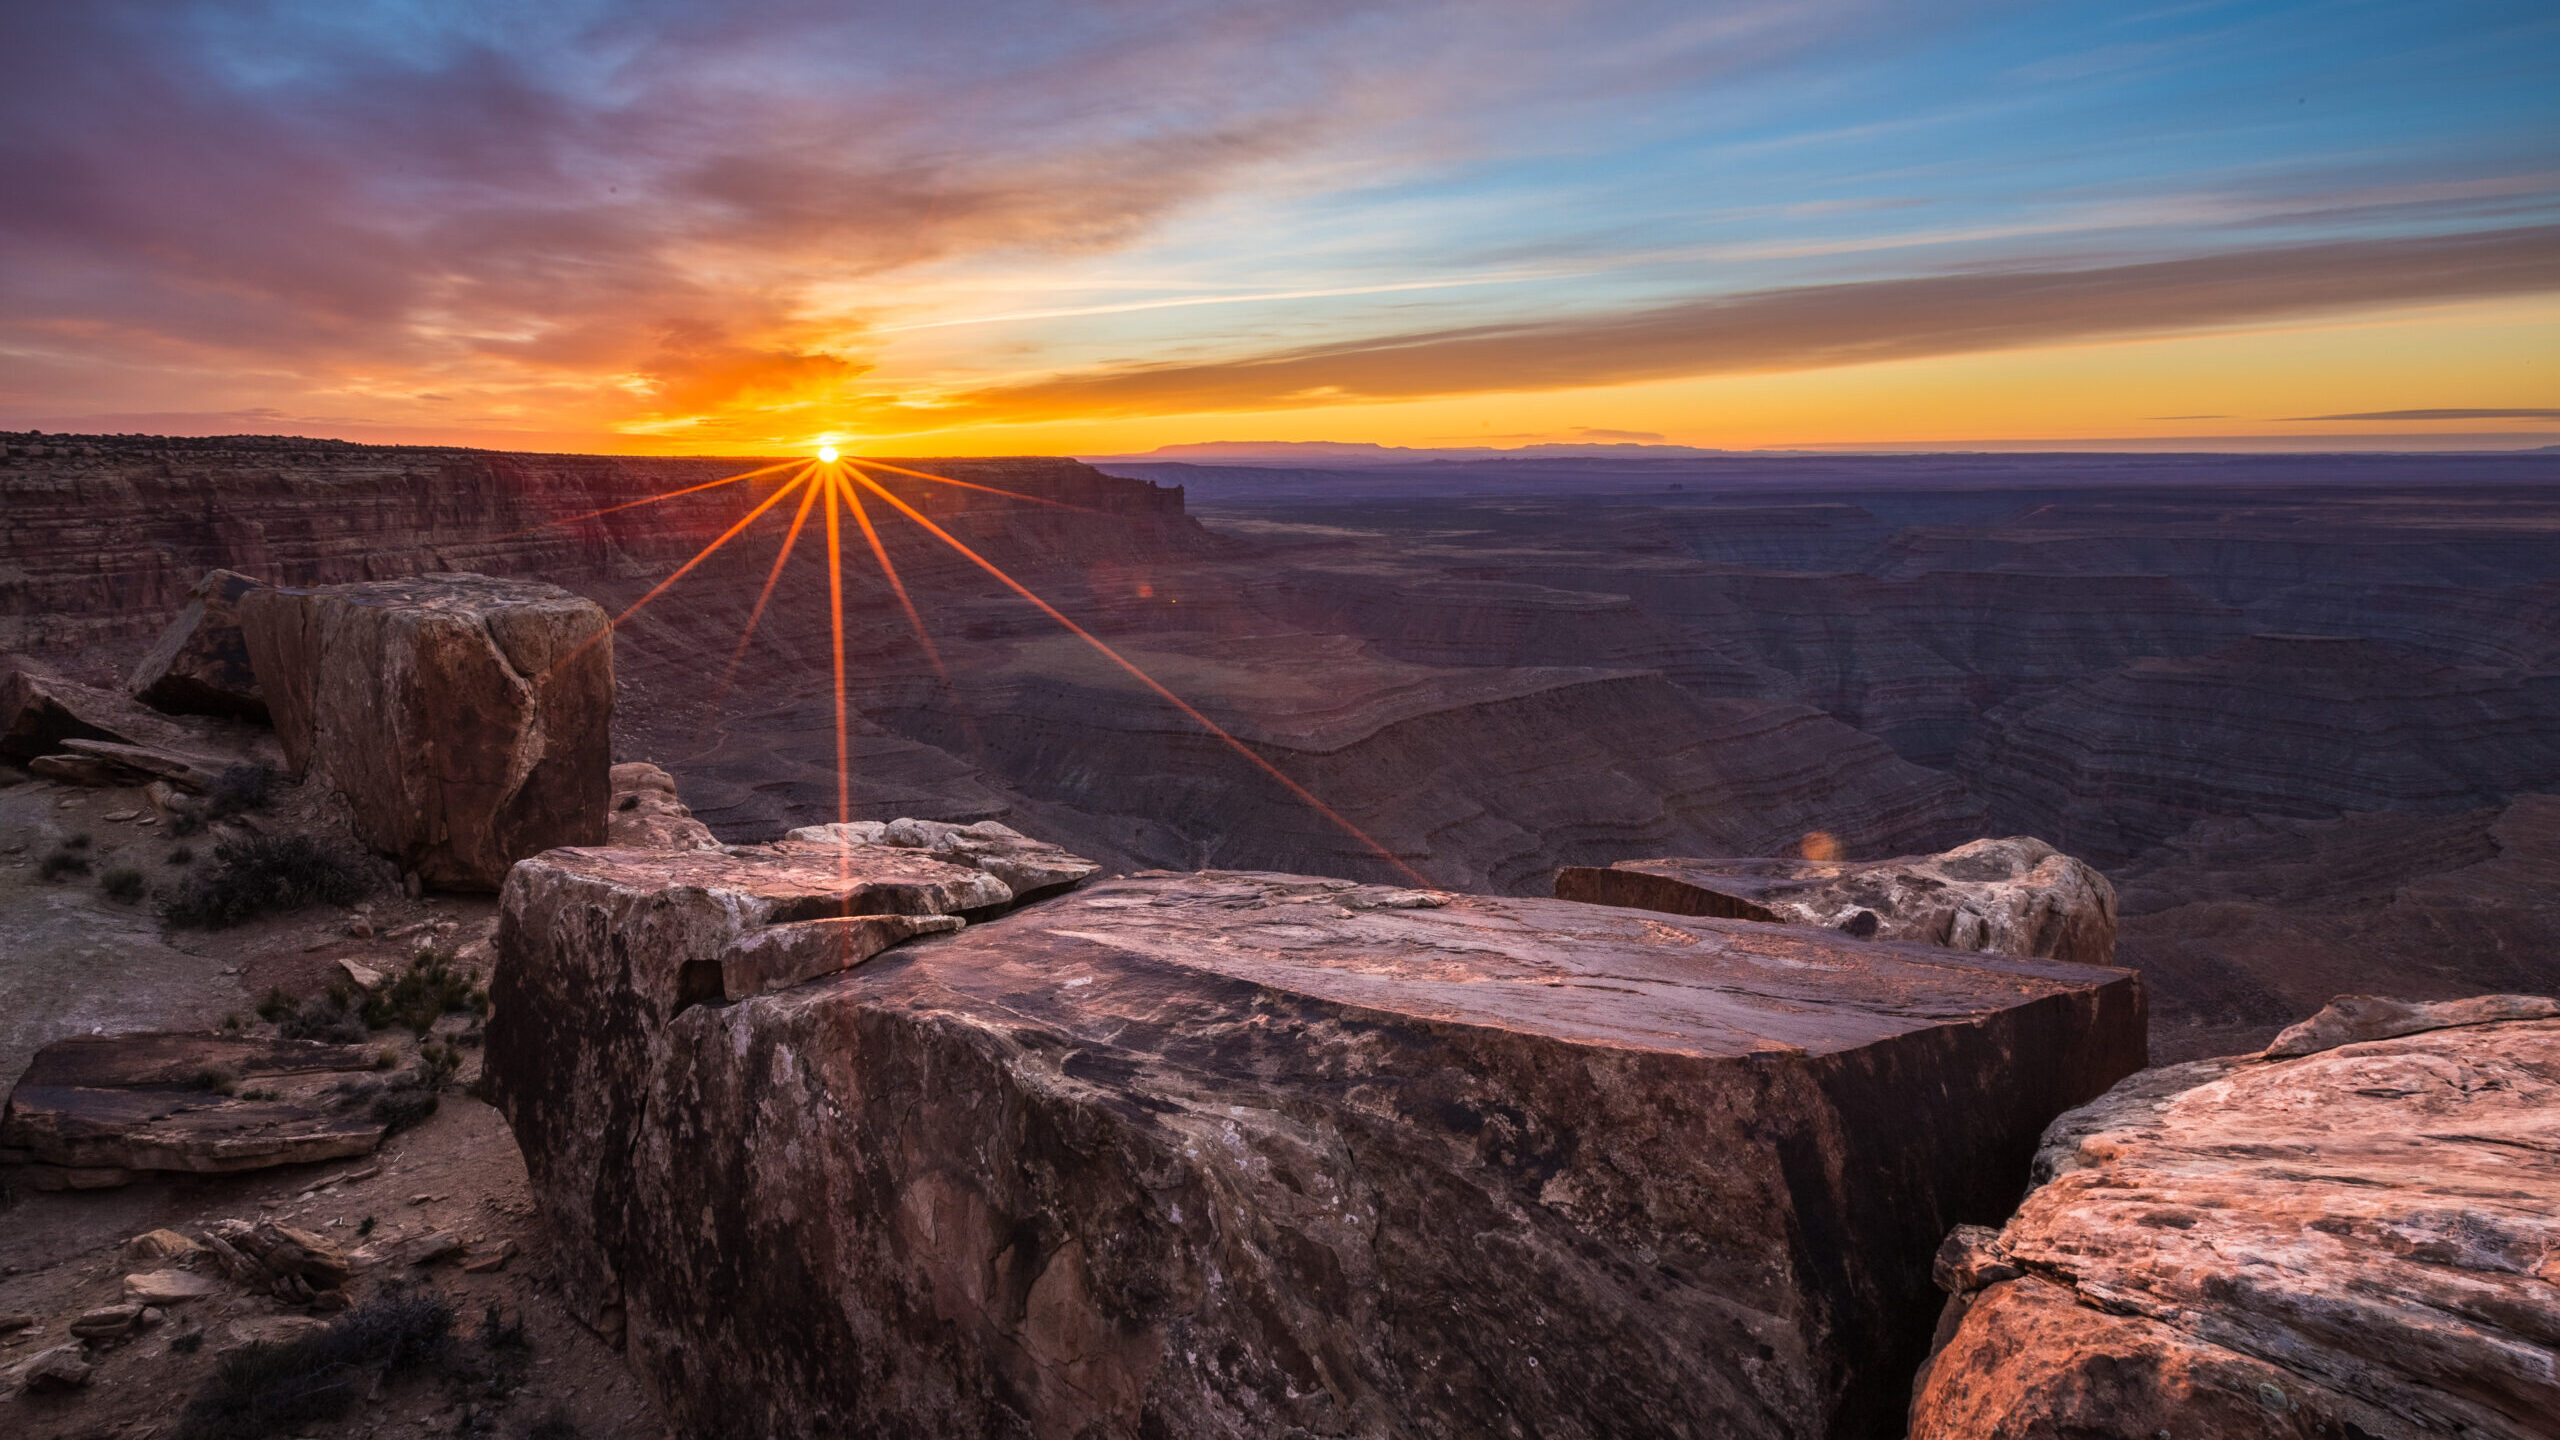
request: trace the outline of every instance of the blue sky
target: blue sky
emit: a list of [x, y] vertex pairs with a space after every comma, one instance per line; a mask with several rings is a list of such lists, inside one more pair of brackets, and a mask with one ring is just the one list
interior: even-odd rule
[[[245, 429], [601, 449], [763, 449], [829, 437], [915, 449], [1092, 451], [1246, 436], [1414, 442], [1626, 432], [1715, 445], [2396, 435], [2413, 444], [2548, 443], [2560, 323], [2560, 11], [2547, 4], [1618, 4], [1096, 4], [188, 5], [107, 2], [0, 16], [0, 424], [206, 432]], [[2299, 417], [2424, 410], [2477, 415], [2302, 427]]]

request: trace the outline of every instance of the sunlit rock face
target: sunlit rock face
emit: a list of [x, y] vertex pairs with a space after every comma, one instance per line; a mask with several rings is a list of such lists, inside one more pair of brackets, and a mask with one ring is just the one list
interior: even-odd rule
[[249, 652], [287, 760], [298, 772], [316, 771], [347, 798], [359, 837], [432, 886], [493, 891], [514, 861], [554, 846], [605, 839], [613, 684], [610, 630], [603, 609], [556, 586], [455, 574], [303, 590], [252, 590], [239, 601]]
[[562, 1243], [570, 1303], [594, 1323], [626, 1327], [630, 1351], [685, 1435], [1895, 1435], [1936, 1304], [1928, 1262], [1947, 1225], [2005, 1215], [2043, 1122], [2143, 1064], [2143, 996], [2128, 972], [1851, 940], [1815, 931], [1263, 873], [1146, 874], [1101, 882], [736, 1003], [679, 1004], [680, 977], [812, 907], [924, 906], [931, 857], [910, 849], [821, 846], [796, 844], [685, 857], [563, 851], [519, 866], [505, 897], [488, 1068]]
[[2036, 1162], [2042, 1183], [2002, 1231], [1962, 1230], [1948, 1241], [1939, 1274], [1952, 1295], [1912, 1406], [1913, 1440], [2015, 1440], [2061, 1434], [2101, 1440], [2150, 1440], [2157, 1436], [2547, 1436], [2560, 1409], [2560, 1160], [2560, 1004], [2542, 997], [2499, 996], [2421, 1006], [2350, 996], [2256, 1056], [2197, 1061], [2146, 1072], [2054, 1122]]
[[1864, 862], [1776, 858], [1632, 860], [1609, 867], [1567, 867], [1556, 876], [1558, 898], [1691, 914], [1820, 927], [1859, 937], [2093, 964], [2113, 963], [2118, 916], [2114, 888], [2100, 872], [2030, 836], [1974, 841], [1943, 854]]

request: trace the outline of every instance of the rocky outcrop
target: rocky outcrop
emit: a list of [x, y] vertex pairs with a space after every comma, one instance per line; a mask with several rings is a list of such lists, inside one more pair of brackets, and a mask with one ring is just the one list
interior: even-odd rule
[[26, 763], [64, 753], [66, 742], [77, 741], [184, 748], [196, 741], [194, 733], [178, 723], [143, 709], [122, 695], [73, 681], [13, 656], [0, 666], [0, 757]]
[[606, 834], [613, 669], [609, 624], [601, 607], [552, 585], [455, 574], [316, 589], [251, 591], [239, 603], [250, 651], [288, 762], [299, 772], [315, 769], [348, 801], [358, 837], [437, 888], [494, 890], [515, 861], [553, 846], [598, 843]]
[[646, 762], [629, 762], [613, 765], [609, 772], [610, 805], [605, 842], [610, 848], [656, 850], [718, 849], [720, 842], [678, 797], [674, 780], [664, 769]]
[[592, 1324], [619, 1313], [619, 1269], [605, 1236], [618, 1236], [631, 1200], [631, 1177], [621, 1165], [645, 1115], [644, 1084], [674, 1017], [696, 1006], [721, 1003], [860, 963], [928, 922], [1008, 905], [1012, 893], [993, 876], [908, 849], [789, 843], [708, 851], [557, 849], [516, 868], [503, 891], [485, 1069], [495, 1101], [508, 1115], [556, 1232], [564, 1286], [574, 1308]]
[[37, 1188], [101, 1189], [128, 1183], [143, 1172], [224, 1173], [371, 1153], [386, 1132], [384, 1120], [343, 1102], [344, 1083], [375, 1072], [375, 1053], [367, 1046], [170, 1033], [62, 1038], [42, 1048], [18, 1080], [0, 1117], [0, 1162], [25, 1164]]
[[162, 711], [230, 716], [263, 722], [269, 718], [240, 623], [238, 601], [259, 583], [231, 570], [211, 569], [190, 591], [185, 606], [130, 675], [126, 689], [137, 699]]
[[1973, 842], [1943, 854], [1864, 862], [1781, 859], [1670, 859], [1622, 861], [1608, 868], [1566, 867], [1555, 878], [1557, 898], [1686, 914], [1821, 927], [1853, 936], [2023, 957], [2041, 956], [2088, 964], [2112, 964], [2117, 924], [2115, 892], [2103, 874], [2035, 839], [2014, 837]]
[[912, 848], [792, 844], [691, 856], [559, 851], [519, 866], [505, 891], [487, 1069], [556, 1234], [571, 1307], [618, 1327], [685, 1435], [1272, 1435], [1311, 1433], [1798, 1436], [1895, 1434], [1934, 1300], [1927, 1265], [1945, 1224], [2003, 1214], [2043, 1121], [2142, 1063], [2142, 995], [2126, 972], [1847, 940], [1814, 931], [1266, 874], [1146, 874], [1106, 882], [889, 951], [859, 968], [732, 1003], [680, 1004], [685, 978], [817, 909], [966, 903], [912, 887], [950, 868]]
[[1952, 1296], [1912, 1404], [1912, 1440], [1995, 1440], [2064, 1434], [2098, 1440], [2151, 1440], [2155, 1435], [2278, 1436], [2548, 1435], [2560, 1405], [2560, 1070], [2560, 1004], [2508, 995], [2437, 1006], [2394, 1006], [2360, 997], [2293, 1030], [2265, 1056], [2198, 1061], [2143, 1073], [2052, 1125], [2037, 1159], [2041, 1184], [2002, 1231], [1962, 1230], [1949, 1239], [1939, 1269]]
[[978, 868], [1003, 882], [1017, 903], [1042, 899], [1068, 890], [1099, 873], [1102, 867], [1055, 845], [1032, 839], [992, 819], [965, 825], [905, 818], [887, 822], [846, 822], [795, 829], [786, 836], [788, 840], [826, 845], [850, 844], [922, 849], [937, 859]]

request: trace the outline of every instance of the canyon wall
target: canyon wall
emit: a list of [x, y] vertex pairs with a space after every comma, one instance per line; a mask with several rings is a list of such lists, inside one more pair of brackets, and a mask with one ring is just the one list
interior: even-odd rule
[[[752, 841], [837, 817], [841, 777], [855, 818], [1007, 819], [1120, 867], [1230, 865], [1388, 878], [1403, 864], [1447, 886], [1543, 894], [1556, 867], [1662, 855], [1895, 855], [1988, 835], [2033, 834], [2127, 879], [2126, 954], [2161, 967], [2155, 998], [2168, 1035], [2271, 1027], [2328, 997], [2280, 982], [2272, 917], [2218, 929], [2214, 917], [2393, 912], [2434, 918], [2367, 928], [2322, 919], [2321, 984], [2417, 986], [2430, 997], [2514, 985], [2512, 955], [2555, 953], [2560, 921], [2509, 886], [2462, 931], [2498, 938], [2409, 968], [2415, 935], [2455, 914], [2432, 900], [2524, 799], [2560, 789], [2560, 455], [1737, 457], [1657, 464], [1511, 462], [1326, 471], [1137, 464], [1108, 469], [1040, 459], [915, 462], [990, 492], [886, 475], [885, 484], [1228, 730], [1351, 824], [1337, 825], [972, 563], [882, 508], [880, 535], [931, 635], [929, 655], [851, 524], [844, 530], [848, 776], [839, 777], [828, 599], [814, 525], [743, 645], [787, 518], [775, 514], [621, 626], [616, 757], [660, 760], [723, 838]], [[275, 440], [206, 441], [0, 436], [0, 642], [117, 681], [208, 567], [297, 584], [463, 569], [553, 581], [620, 613], [768, 494], [779, 475], [634, 504], [750, 468], [756, 461], [513, 455]]]

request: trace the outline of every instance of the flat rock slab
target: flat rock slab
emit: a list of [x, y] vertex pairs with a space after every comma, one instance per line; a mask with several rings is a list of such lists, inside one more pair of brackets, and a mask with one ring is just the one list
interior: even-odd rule
[[606, 838], [613, 683], [610, 625], [601, 607], [556, 586], [458, 573], [302, 590], [251, 590], [238, 601], [243, 633], [287, 760], [298, 773], [317, 769], [348, 800], [359, 837], [434, 887], [494, 891], [514, 861], [555, 846], [599, 843]]
[[606, 861], [548, 856], [520, 868], [505, 898], [487, 1066], [561, 1247], [570, 1305], [604, 1327], [627, 1323], [632, 1353], [687, 1435], [1894, 1435], [1937, 1302], [1929, 1260], [1948, 1223], [2006, 1214], [2043, 1121], [2143, 1063], [2143, 997], [2131, 973], [1853, 941], [1803, 930], [1261, 874], [1145, 875], [1107, 882], [890, 951], [860, 968], [731, 1004], [644, 1008], [634, 995], [755, 926], [679, 887], [607, 897]]
[[2112, 964], [2117, 926], [2116, 896], [2112, 885], [2097, 870], [2030, 837], [1979, 840], [1941, 854], [1859, 862], [1770, 858], [1629, 860], [1607, 867], [1566, 867], [1558, 872], [1554, 891], [1559, 898], [1685, 914], [1821, 927], [1850, 935], [2025, 957], [2039, 956], [2091, 964]]
[[2388, 1038], [2333, 1043], [2295, 1057], [2211, 1059], [2144, 1073], [2054, 1122], [2037, 1165], [2046, 1180], [2000, 1233], [1950, 1241], [1981, 1260], [1953, 1265], [1941, 1347], [1923, 1373], [1912, 1411], [1914, 1440], [1997, 1440], [2061, 1434], [2105, 1440], [2176, 1436], [2550, 1436], [2560, 1411], [2560, 1018], [2459, 1023], [2461, 1015], [2519, 1007], [2450, 1001], [2435, 1018], [2452, 1024]]
[[71, 1037], [42, 1047], [15, 1086], [0, 1117], [0, 1160], [37, 1166], [36, 1183], [94, 1188], [127, 1182], [143, 1171], [222, 1173], [371, 1153], [385, 1134], [384, 1124], [362, 1109], [340, 1109], [334, 1102], [337, 1082], [375, 1071], [370, 1047], [155, 1032], [125, 1035]]

